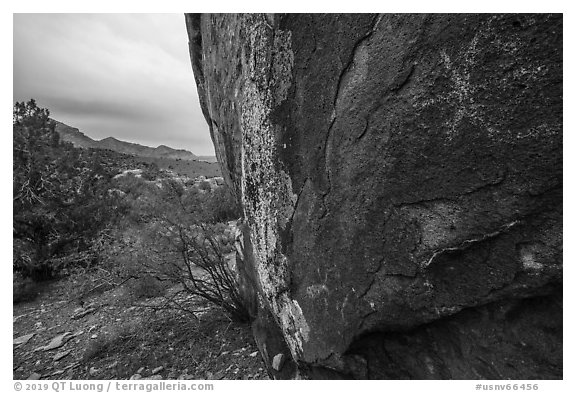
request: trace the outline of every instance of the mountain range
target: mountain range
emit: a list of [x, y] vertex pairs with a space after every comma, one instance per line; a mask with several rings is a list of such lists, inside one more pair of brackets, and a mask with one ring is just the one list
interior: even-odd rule
[[63, 140], [72, 143], [75, 147], [84, 148], [95, 148], [112, 150], [121, 153], [140, 157], [163, 158], [178, 160], [216, 162], [215, 156], [195, 156], [192, 152], [182, 149], [176, 149], [163, 145], [161, 145], [155, 148], [134, 143], [122, 141], [112, 137], [105, 138], [101, 140], [95, 140], [87, 136], [78, 129], [67, 125], [61, 122], [54, 120], [56, 124], [55, 129]]

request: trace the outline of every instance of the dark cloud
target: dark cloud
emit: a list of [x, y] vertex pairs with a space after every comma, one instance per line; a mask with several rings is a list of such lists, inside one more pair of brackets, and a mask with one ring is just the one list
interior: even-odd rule
[[201, 113], [190, 63], [183, 14], [14, 14], [14, 101], [36, 98], [39, 104], [50, 109], [53, 117], [79, 129], [96, 139], [112, 136], [124, 140], [152, 145], [164, 144], [177, 148], [185, 148], [202, 155], [213, 154], [208, 128]]
[[97, 101], [89, 98], [79, 97], [76, 99], [68, 96], [45, 94], [39, 94], [36, 99], [42, 102], [49, 102], [51, 111], [59, 113], [73, 114], [77, 117], [81, 117], [97, 119], [106, 119], [110, 121], [131, 121], [136, 123], [144, 121], [153, 121], [158, 119], [162, 115], [152, 112], [143, 111], [142, 107], [130, 102], [125, 102], [121, 103], [106, 101]]

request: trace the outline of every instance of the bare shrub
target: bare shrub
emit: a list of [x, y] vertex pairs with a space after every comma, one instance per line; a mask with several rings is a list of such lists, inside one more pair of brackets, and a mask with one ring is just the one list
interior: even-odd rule
[[248, 312], [238, 291], [238, 283], [234, 267], [234, 253], [228, 253], [225, 245], [218, 241], [218, 234], [216, 226], [202, 223], [191, 226], [185, 226], [174, 222], [158, 221], [153, 232], [155, 249], [154, 253], [157, 258], [147, 261], [146, 266], [149, 271], [154, 271], [159, 278], [181, 284], [181, 291], [203, 299], [221, 308], [235, 321], [245, 322], [249, 320]]
[[131, 208], [131, 226], [122, 233], [120, 249], [124, 247], [124, 252], [117, 253], [114, 258], [123, 260], [122, 267], [137, 277], [149, 276], [160, 282], [166, 282], [177, 285], [179, 289], [166, 296], [166, 303], [194, 314], [198, 302], [187, 302], [188, 296], [179, 296], [183, 293], [206, 301], [221, 308], [232, 320], [244, 322], [249, 321], [249, 314], [238, 291], [238, 282], [234, 268], [234, 237], [227, 223], [215, 222], [208, 196], [215, 193], [201, 193], [194, 187], [188, 187], [181, 182], [168, 179], [161, 182], [161, 187], [139, 187], [139, 194], [127, 193], [134, 196]]

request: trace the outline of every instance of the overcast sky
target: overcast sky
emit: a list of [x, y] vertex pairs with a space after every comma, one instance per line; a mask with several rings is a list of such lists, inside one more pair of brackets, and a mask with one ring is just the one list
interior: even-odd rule
[[49, 109], [53, 118], [79, 129], [93, 139], [101, 139], [109, 136], [154, 147], [163, 144], [176, 148], [184, 148], [198, 155], [214, 155], [207, 125], [201, 113], [188, 51], [188, 41], [183, 14], [14, 14], [14, 102], [35, 98], [38, 104]]

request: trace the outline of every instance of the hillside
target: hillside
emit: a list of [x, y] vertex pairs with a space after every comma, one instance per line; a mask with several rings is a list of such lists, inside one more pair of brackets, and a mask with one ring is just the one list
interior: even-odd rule
[[197, 160], [197, 157], [191, 152], [181, 149], [178, 150], [162, 145], [156, 148], [145, 146], [139, 144], [122, 141], [113, 137], [109, 137], [96, 142], [96, 148], [108, 149], [127, 154], [129, 154], [141, 157], [166, 158], [172, 159]]
[[214, 177], [221, 176], [220, 168], [214, 156], [197, 156], [187, 150], [181, 149], [176, 149], [163, 145], [154, 148], [133, 143], [123, 141], [110, 137], [97, 141], [87, 136], [77, 128], [69, 126], [61, 122], [54, 120], [57, 124], [55, 129], [63, 140], [71, 143], [76, 147], [87, 149], [89, 148], [107, 150], [111, 153], [117, 153], [110, 156], [121, 160], [130, 162], [133, 167], [139, 167], [138, 163], [151, 164], [155, 164], [161, 169], [170, 170], [180, 175], [185, 175], [193, 178], [201, 175], [207, 177]]
[[86, 148], [94, 148], [98, 147], [98, 142], [87, 136], [76, 128], [72, 127], [60, 122], [53, 119], [56, 123], [56, 127], [55, 129], [59, 134], [62, 140], [72, 143], [75, 147]]
[[108, 137], [98, 141], [91, 138], [82, 133], [78, 128], [72, 127], [61, 122], [54, 120], [56, 123], [56, 130], [63, 140], [70, 142], [76, 147], [85, 148], [95, 148], [112, 150], [120, 153], [132, 155], [140, 157], [148, 157], [158, 159], [168, 159], [194, 161], [216, 162], [215, 157], [207, 156], [198, 157], [189, 151], [182, 149], [176, 149], [163, 145], [161, 145], [155, 148], [134, 143], [119, 140], [113, 137]]

